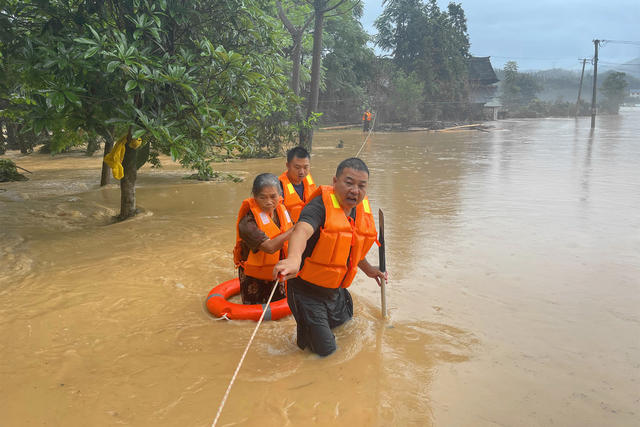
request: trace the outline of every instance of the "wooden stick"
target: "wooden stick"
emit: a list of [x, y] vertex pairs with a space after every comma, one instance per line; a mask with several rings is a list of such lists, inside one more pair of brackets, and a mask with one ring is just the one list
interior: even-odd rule
[[[384, 273], [386, 270], [386, 258], [385, 253], [384, 230], [384, 217], [383, 213], [381, 209], [379, 209], [379, 233], [378, 240], [380, 244], [379, 251], [379, 267], [380, 271]], [[383, 319], [387, 319], [386, 294], [386, 281], [383, 277], [381, 280], [381, 314]]]
[[16, 167], [17, 168], [25, 171], [31, 174], [32, 174], [32, 172], [28, 170], [17, 165], [15, 165]]

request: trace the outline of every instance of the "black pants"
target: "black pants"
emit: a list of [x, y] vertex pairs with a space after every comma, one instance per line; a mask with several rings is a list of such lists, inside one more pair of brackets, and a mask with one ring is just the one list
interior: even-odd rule
[[288, 304], [297, 323], [297, 344], [302, 350], [309, 346], [311, 351], [321, 356], [326, 356], [336, 351], [336, 344], [335, 337], [331, 330], [352, 318], [353, 312], [353, 306], [352, 299], [348, 291], [344, 288], [332, 289], [321, 288], [302, 281], [296, 278], [288, 281], [288, 287], [287, 292]]
[[363, 123], [363, 132], [368, 132], [370, 128], [370, 122], [365, 120]]

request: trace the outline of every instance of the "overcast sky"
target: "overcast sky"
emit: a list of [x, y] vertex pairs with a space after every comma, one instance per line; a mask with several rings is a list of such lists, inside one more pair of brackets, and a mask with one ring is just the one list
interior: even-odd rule
[[[559, 68], [577, 69], [582, 66], [577, 58], [592, 58], [594, 50], [593, 39], [600, 39], [637, 42], [632, 44], [609, 43], [600, 48], [599, 57], [601, 65], [624, 63], [640, 56], [640, 0], [461, 0], [466, 15], [472, 56], [490, 56], [494, 68], [501, 68], [507, 60], [515, 60], [521, 70]], [[362, 21], [365, 30], [372, 34], [376, 32], [373, 23], [383, 10], [382, 0], [363, 0], [365, 6]], [[438, 0], [439, 7], [445, 11], [448, 1]]]

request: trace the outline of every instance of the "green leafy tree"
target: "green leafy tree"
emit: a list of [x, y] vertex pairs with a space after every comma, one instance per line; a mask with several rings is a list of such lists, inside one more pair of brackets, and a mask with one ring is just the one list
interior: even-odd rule
[[25, 154], [32, 152], [35, 142], [35, 135], [31, 132], [24, 132], [24, 115], [32, 102], [21, 89], [20, 82], [31, 77], [27, 74], [21, 73], [18, 65], [13, 59], [16, 53], [20, 51], [28, 41], [31, 34], [31, 26], [34, 18], [29, 7], [16, 0], [5, 0], [0, 3], [0, 134], [2, 134], [2, 126], [6, 127], [7, 138], [5, 142], [3, 134], [0, 140], [7, 145], [1, 144], [0, 151], [4, 152], [5, 148], [18, 149]]
[[[329, 18], [337, 13], [344, 13], [357, 7], [361, 7], [360, 1], [355, 0], [305, 0], [309, 5], [313, 7], [314, 17], [312, 59], [310, 89], [307, 101], [307, 111], [306, 116], [308, 121], [317, 117], [319, 96], [321, 81], [321, 73], [323, 46], [323, 34], [325, 22], [325, 18]], [[301, 129], [300, 138], [300, 142], [307, 150], [312, 151], [313, 127], [307, 126]]]
[[283, 4], [280, 0], [275, 1], [278, 16], [284, 26], [291, 36], [291, 42], [290, 57], [292, 64], [290, 86], [296, 97], [300, 92], [300, 70], [303, 45], [303, 39], [310, 25], [314, 18], [313, 10], [309, 4], [296, 1], [287, 1]]
[[359, 121], [364, 107], [375, 108], [369, 94], [372, 93], [371, 83], [376, 59], [373, 51], [367, 44], [370, 38], [359, 21], [361, 10], [356, 8], [349, 13], [340, 14], [327, 22], [325, 33], [325, 41], [323, 65], [324, 71], [324, 88], [321, 92], [318, 109], [323, 113], [322, 118], [329, 121]]
[[623, 103], [627, 93], [627, 87], [628, 85], [625, 78], [626, 74], [622, 72], [610, 72], [604, 80], [600, 88], [601, 93], [606, 97], [602, 102], [603, 109], [612, 114], [618, 114], [620, 105]]
[[504, 76], [501, 87], [501, 100], [504, 105], [510, 108], [515, 108], [528, 105], [536, 98], [536, 94], [542, 90], [542, 86], [536, 81], [535, 77], [527, 73], [519, 73], [516, 61], [508, 61], [505, 65], [503, 70]]
[[[196, 168], [202, 177], [212, 176], [210, 161], [233, 152], [240, 153], [255, 145], [258, 124], [276, 112], [286, 110], [291, 100], [283, 72], [283, 58], [279, 53], [282, 34], [257, 2], [236, 0], [181, 0], [69, 1], [59, 0], [37, 7], [31, 41], [18, 59], [22, 64], [22, 72], [36, 74], [22, 86], [37, 102], [28, 119], [35, 130], [83, 129], [126, 136], [120, 217], [124, 219], [135, 214], [135, 184], [138, 168], [155, 152], [167, 153], [187, 167]], [[131, 142], [140, 136], [144, 144], [138, 149], [132, 148]]]
[[389, 100], [392, 107], [392, 118], [400, 122], [404, 125], [408, 125], [419, 121], [421, 117], [420, 106], [424, 100], [423, 89], [424, 91], [424, 84], [415, 74], [407, 75], [403, 72], [399, 70], [394, 74], [392, 82], [392, 92]]
[[377, 45], [386, 50], [390, 51], [395, 65], [406, 74], [414, 73], [422, 80], [424, 100], [422, 111], [425, 116], [437, 117], [441, 115], [452, 116], [463, 112], [468, 98], [468, 74], [469, 42], [465, 14], [460, 4], [450, 3], [446, 11], [441, 10], [435, 0], [430, 0], [424, 3], [420, 0], [386, 0], [384, 11], [375, 23], [378, 33], [376, 40]]

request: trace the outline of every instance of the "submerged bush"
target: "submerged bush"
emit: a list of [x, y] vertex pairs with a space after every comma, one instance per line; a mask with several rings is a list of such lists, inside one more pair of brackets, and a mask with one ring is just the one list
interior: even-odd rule
[[0, 159], [0, 182], [15, 181], [26, 181], [28, 178], [21, 174], [17, 172], [17, 168], [14, 162], [10, 160], [6, 159]]

